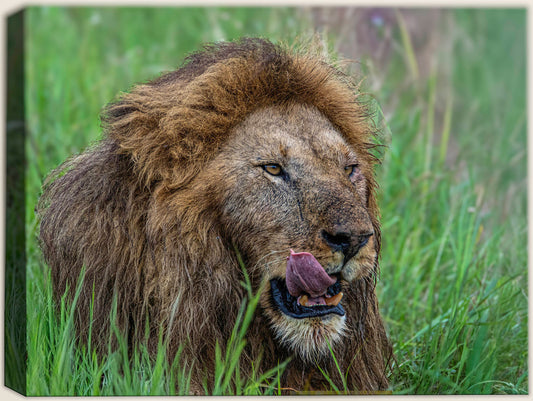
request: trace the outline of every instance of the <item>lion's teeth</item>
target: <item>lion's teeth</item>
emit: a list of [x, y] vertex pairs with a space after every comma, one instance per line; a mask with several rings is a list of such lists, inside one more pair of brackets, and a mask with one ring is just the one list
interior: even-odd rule
[[326, 304], [329, 306], [335, 306], [339, 303], [343, 296], [343, 294], [344, 293], [340, 292], [332, 297], [326, 298]]
[[308, 296], [304, 294], [298, 297], [298, 303], [303, 306], [308, 306]]
[[338, 305], [341, 300], [343, 296], [343, 292], [339, 292], [339, 293], [333, 296], [322, 298], [323, 302], [314, 302], [317, 300], [313, 298], [313, 301], [310, 305], [310, 301], [308, 295], [302, 295], [297, 298], [297, 302], [301, 305], [307, 307], [323, 304], [330, 306], [334, 306]]

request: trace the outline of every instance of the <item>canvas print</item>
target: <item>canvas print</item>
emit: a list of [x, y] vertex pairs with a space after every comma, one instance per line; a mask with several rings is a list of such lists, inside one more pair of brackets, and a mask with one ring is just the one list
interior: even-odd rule
[[527, 215], [526, 9], [325, 7], [106, 7], [32, 6], [8, 17], [5, 374], [5, 386], [29, 396], [152, 395], [443, 395], [528, 394]]

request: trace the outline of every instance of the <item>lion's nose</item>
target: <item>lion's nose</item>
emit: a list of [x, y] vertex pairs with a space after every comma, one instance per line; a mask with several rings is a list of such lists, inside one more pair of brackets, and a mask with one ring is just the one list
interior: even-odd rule
[[329, 232], [322, 230], [322, 236], [325, 242], [335, 251], [341, 251], [344, 255], [346, 259], [348, 259], [356, 255], [359, 250], [365, 245], [373, 234], [373, 232], [369, 232], [357, 233], [355, 234], [345, 230], [339, 229]]

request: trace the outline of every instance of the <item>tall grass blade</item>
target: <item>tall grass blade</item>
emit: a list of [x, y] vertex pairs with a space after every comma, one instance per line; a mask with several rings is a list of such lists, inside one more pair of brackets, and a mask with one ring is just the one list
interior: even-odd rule
[[396, 9], [395, 13], [400, 31], [403, 47], [405, 54], [406, 61], [412, 76], [413, 80], [418, 80], [419, 76], [419, 71], [418, 64], [412, 43], [411, 38], [404, 19], [400, 11]]
[[453, 93], [449, 93], [447, 97], [446, 102], [445, 110], [443, 120], [443, 124], [439, 149], [439, 162], [442, 167], [445, 162], [448, 151], [448, 147], [450, 135], [453, 110]]

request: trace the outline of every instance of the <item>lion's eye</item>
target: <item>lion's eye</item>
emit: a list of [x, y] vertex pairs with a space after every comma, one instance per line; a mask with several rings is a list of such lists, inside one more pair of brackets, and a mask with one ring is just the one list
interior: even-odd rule
[[262, 166], [262, 168], [268, 173], [274, 176], [278, 176], [281, 175], [282, 171], [283, 171], [280, 165], [278, 164], [267, 164]]
[[357, 164], [352, 164], [354, 165], [349, 165], [344, 168], [344, 171], [347, 176], [351, 176], [353, 174], [357, 171], [359, 167]]

